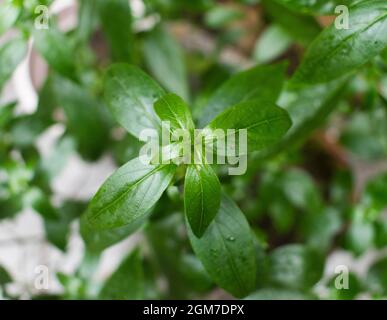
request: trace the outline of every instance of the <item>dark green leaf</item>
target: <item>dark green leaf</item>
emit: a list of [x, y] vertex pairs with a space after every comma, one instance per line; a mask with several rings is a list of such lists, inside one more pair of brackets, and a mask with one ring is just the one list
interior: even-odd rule
[[366, 283], [369, 289], [373, 292], [384, 296], [387, 295], [387, 258], [380, 258], [371, 266], [369, 270], [367, 275], [367, 279]]
[[221, 192], [221, 186], [217, 176], [209, 164], [204, 164], [202, 165], [189, 165], [186, 172], [184, 188], [184, 202], [185, 212], [192, 231], [196, 237], [202, 237], [207, 228], [211, 223], [218, 212], [220, 206]]
[[106, 74], [104, 88], [105, 94], [105, 98], [112, 113], [118, 122], [133, 135], [138, 137], [143, 129], [160, 128], [160, 122], [153, 110], [153, 103], [162, 96], [164, 95], [164, 91], [159, 87], [160, 86], [138, 68], [133, 66], [122, 64], [118, 64], [110, 67]]
[[132, 31], [132, 19], [131, 10], [128, 1], [124, 0], [111, 0], [107, 1], [103, 0], [99, 0], [98, 4], [98, 8], [103, 32], [110, 46], [113, 61], [120, 62], [131, 62], [133, 55], [133, 40], [134, 42]]
[[157, 27], [147, 35], [144, 42], [144, 56], [146, 64], [154, 77], [169, 91], [177, 94], [187, 101], [189, 98], [187, 76], [183, 52], [176, 41], [168, 32], [164, 27]]
[[106, 229], [118, 227], [135, 223], [149, 213], [150, 210], [160, 197], [171, 181], [175, 172], [175, 165], [166, 165], [156, 166], [143, 164], [138, 157], [130, 161], [120, 168], [107, 179], [91, 201], [87, 214], [87, 219], [91, 226], [96, 229]]
[[199, 122], [199, 126], [203, 127], [209, 123], [214, 117], [229, 107], [244, 101], [257, 99], [257, 98], [268, 101], [275, 102], [280, 94], [283, 85], [286, 66], [285, 64], [276, 64], [278, 65], [264, 66], [257, 66], [248, 70], [238, 73], [222, 84], [214, 93], [203, 110], [203, 113]]
[[265, 9], [270, 17], [279, 25], [294, 39], [304, 45], [307, 45], [314, 40], [316, 36], [320, 33], [321, 28], [320, 27], [314, 18], [292, 11], [288, 9], [279, 3], [274, 0], [263, 0], [262, 2]]
[[12, 282], [12, 278], [8, 272], [4, 267], [0, 266], [0, 287], [8, 283]]
[[255, 288], [256, 267], [255, 248], [250, 228], [243, 214], [233, 201], [225, 195], [222, 198], [220, 210], [215, 218], [202, 237], [200, 238], [195, 237], [187, 223], [189, 237], [194, 251], [203, 264], [213, 281], [236, 297], [240, 298], [249, 294]]

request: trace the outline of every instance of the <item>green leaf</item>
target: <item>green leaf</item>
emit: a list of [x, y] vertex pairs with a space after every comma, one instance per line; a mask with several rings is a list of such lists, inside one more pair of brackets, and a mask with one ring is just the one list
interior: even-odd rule
[[75, 137], [80, 154], [87, 159], [93, 160], [98, 158], [102, 153], [109, 140], [109, 135], [108, 114], [105, 110], [103, 105], [84, 89], [75, 83], [59, 76], [53, 77], [53, 89], [58, 105], [63, 107], [66, 116], [68, 132]]
[[48, 29], [43, 29], [39, 30], [34, 28], [32, 33], [34, 40], [34, 46], [52, 68], [60, 74], [71, 79], [75, 80], [77, 79], [74, 55], [75, 48], [73, 43], [68, 36], [67, 36], [54, 27], [52, 26]]
[[309, 48], [301, 65], [292, 79], [293, 83], [305, 83], [309, 84], [326, 82], [340, 77], [360, 67], [377, 55], [387, 46], [387, 39], [385, 35], [387, 32], [387, 5], [385, 1], [381, 0], [361, 2], [357, 5], [352, 6], [349, 11], [349, 29], [337, 29], [334, 24], [322, 32]]
[[87, 250], [91, 252], [101, 252], [107, 248], [121, 241], [129, 236], [139, 229], [144, 223], [147, 217], [145, 215], [143, 219], [139, 219], [132, 223], [121, 227], [112, 229], [104, 230], [95, 230], [91, 228], [87, 221], [86, 215], [82, 215], [80, 222], [80, 232], [83, 239], [86, 245]]
[[321, 29], [319, 25], [313, 17], [307, 16], [290, 10], [282, 5], [278, 2], [274, 0], [264, 0], [262, 1], [264, 8], [269, 16], [273, 19], [275, 23], [279, 25], [295, 40], [299, 42], [303, 45], [307, 45], [314, 40], [316, 36], [320, 33]]
[[277, 248], [271, 254], [269, 258], [270, 281], [273, 285], [285, 287], [289, 289], [306, 289], [310, 288], [319, 281], [323, 274], [324, 262], [320, 254], [310, 248], [300, 245], [293, 244], [295, 245], [288, 245]]
[[0, 266], [0, 287], [8, 283], [12, 282], [12, 278], [8, 272], [4, 267]]
[[253, 293], [244, 299], [247, 300], [311, 300], [312, 297], [308, 295], [298, 291], [294, 290], [275, 288], [263, 288]]
[[258, 98], [269, 101], [275, 102], [280, 94], [283, 85], [286, 66], [286, 64], [276, 64], [278, 65], [262, 66], [257, 66], [248, 70], [238, 73], [222, 84], [213, 94], [204, 108], [203, 113], [198, 124], [202, 127], [206, 125], [217, 115], [229, 107], [244, 101], [257, 99]]
[[20, 12], [20, 6], [16, 5], [16, 1], [9, 0], [5, 0], [0, 5], [0, 35], [2, 34], [15, 24], [19, 16]]
[[187, 75], [183, 53], [179, 45], [173, 37], [169, 33], [166, 28], [162, 27], [157, 27], [146, 35], [143, 48], [145, 61], [148, 68], [154, 77], [169, 91], [177, 94], [187, 101], [189, 98], [189, 93], [187, 79]]
[[162, 121], [170, 121], [171, 130], [181, 129], [194, 130], [194, 125], [191, 113], [187, 104], [180, 97], [175, 94], [166, 94], [159, 99], [155, 102], [154, 107], [156, 113]]
[[0, 91], [5, 83], [25, 56], [27, 52], [27, 44], [25, 40], [18, 38], [16, 38], [11, 40], [4, 45], [0, 49]]
[[244, 17], [243, 11], [239, 8], [225, 5], [218, 5], [220, 6], [215, 6], [208, 11], [205, 16], [205, 22], [208, 27], [216, 29], [216, 28], [220, 28], [224, 27], [228, 25], [232, 22], [240, 20]]
[[346, 79], [339, 79], [339, 80], [324, 84], [297, 88], [292, 88], [288, 84], [278, 100], [278, 105], [286, 110], [289, 114], [292, 121], [292, 126], [284, 138], [270, 148], [264, 150], [257, 155], [255, 162], [249, 166], [249, 170], [255, 170], [254, 163], [258, 164], [258, 159], [264, 159], [277, 154], [290, 146], [303, 142], [311, 133], [315, 129], [324, 123], [327, 117], [334, 109], [337, 105], [344, 90], [346, 83]]
[[135, 223], [146, 215], [161, 196], [170, 183], [175, 173], [175, 165], [166, 165], [156, 166], [143, 164], [139, 158], [136, 158], [121, 167], [107, 179], [91, 201], [87, 213], [87, 219], [91, 226], [96, 229], [106, 229], [118, 227]]
[[387, 259], [386, 257], [378, 259], [373, 265], [372, 265], [368, 271], [366, 283], [368, 288], [373, 292], [380, 295], [386, 296], [387, 294]]
[[202, 237], [198, 238], [195, 236], [187, 223], [188, 234], [194, 251], [203, 264], [213, 281], [236, 297], [240, 298], [249, 294], [255, 288], [256, 268], [256, 263], [254, 243], [249, 225], [241, 211], [231, 199], [223, 195], [219, 212]]
[[278, 25], [274, 24], [266, 28], [256, 43], [255, 46], [253, 55], [255, 60], [259, 63], [265, 63], [273, 60], [278, 57], [286, 51], [290, 46], [292, 42], [291, 38], [285, 30]]
[[127, 300], [142, 299], [144, 294], [144, 274], [142, 266], [142, 262], [139, 250], [137, 249], [129, 254], [129, 256], [125, 258], [116, 271], [108, 278], [100, 292], [99, 298], [111, 300]]
[[348, 6], [355, 0], [295, 0], [275, 0], [285, 6], [289, 9], [298, 12], [312, 14], [320, 14], [333, 15], [335, 12], [335, 8], [339, 5], [344, 5]]
[[94, 30], [97, 24], [98, 20], [98, 2], [96, 1], [80, 0], [79, 8], [78, 13], [78, 20], [77, 33], [79, 38], [84, 42], [88, 41]]
[[153, 109], [153, 103], [165, 94], [162, 88], [155, 82], [137, 67], [124, 64], [116, 64], [109, 68], [106, 74], [104, 86], [105, 98], [110, 109], [116, 120], [129, 132], [133, 135], [138, 137], [143, 129], [155, 128], [160, 129], [160, 122]]
[[196, 237], [202, 237], [204, 233], [215, 217], [219, 210], [221, 197], [221, 186], [217, 176], [209, 164], [203, 164], [201, 165], [189, 165], [186, 172], [184, 188], [184, 204], [186, 216], [192, 230]]
[[[351, 300], [355, 299], [357, 295], [361, 292], [362, 289], [360, 281], [354, 273], [350, 272], [349, 274], [348, 272], [348, 288], [342, 288], [340, 289], [336, 287], [336, 280], [338, 279], [339, 275], [336, 274], [329, 282], [328, 285], [329, 285], [330, 293], [329, 299], [340, 300]], [[347, 273], [343, 273], [343, 276], [347, 277]]]
[[98, 9], [103, 32], [110, 46], [111, 54], [113, 61], [118, 62], [131, 62], [133, 55], [133, 42], [134, 40], [132, 30], [132, 16], [130, 7], [128, 1], [124, 0], [111, 0], [107, 1], [103, 0], [98, 0]]
[[233, 129], [237, 132], [242, 129], [246, 129], [247, 131], [248, 152], [259, 150], [272, 145], [274, 143], [279, 141], [286, 133], [291, 126], [291, 121], [288, 113], [271, 102], [258, 99], [240, 103], [227, 109], [216, 117], [208, 126], [211, 130], [220, 129], [226, 130], [229, 129]]

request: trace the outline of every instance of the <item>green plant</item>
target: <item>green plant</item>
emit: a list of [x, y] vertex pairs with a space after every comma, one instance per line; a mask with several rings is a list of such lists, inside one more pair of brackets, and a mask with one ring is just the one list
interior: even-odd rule
[[[383, 0], [340, 1], [272, 0], [227, 1], [221, 4], [211, 0], [189, 1], [143, 0], [143, 12], [134, 12], [125, 0], [79, 0], [77, 25], [64, 32], [59, 26], [60, 17], [50, 16], [48, 29], [36, 27], [36, 5], [50, 5], [51, 1], [34, 0], [6, 1], [0, 3], [0, 36], [13, 27], [15, 33], [0, 45], [0, 87], [3, 91], [15, 69], [26, 56], [30, 45], [50, 67], [39, 93], [36, 112], [18, 113], [18, 100], [0, 103], [0, 220], [12, 219], [25, 208], [31, 208], [42, 218], [47, 241], [65, 253], [73, 224], [77, 225], [85, 246], [84, 258], [73, 274], [56, 273], [64, 292], [50, 298], [81, 299], [142, 299], [230, 297], [253, 299], [355, 299], [360, 293], [376, 299], [386, 297], [386, 266], [382, 250], [387, 244], [387, 227], [385, 211], [387, 205], [385, 164], [387, 153], [387, 3]], [[91, 198], [59, 197], [53, 183], [75, 154], [89, 164], [109, 154], [117, 168]], [[349, 290], [338, 289], [336, 275], [322, 276], [332, 251], [343, 250], [361, 260], [371, 248], [380, 253], [364, 277], [348, 266]], [[93, 278], [104, 251], [134, 234], [141, 236], [107, 280], [97, 281]], [[36, 142], [55, 125], [64, 130], [47, 155]], [[349, 28], [339, 27], [334, 22], [337, 5], [348, 5]], [[0, 297], [15, 298], [6, 290], [12, 276], [0, 265]], [[246, 160], [246, 173], [231, 176], [229, 170]], [[227, 163], [210, 162], [206, 153], [213, 150], [215, 158], [226, 156]], [[158, 150], [144, 162], [143, 151], [152, 146]], [[147, 142], [143, 131], [151, 130], [158, 137]], [[236, 162], [227, 156], [237, 150]], [[317, 283], [327, 289], [322, 293], [316, 289]], [[246, 150], [242, 149], [244, 132], [246, 136]], [[236, 134], [233, 148], [227, 144]], [[163, 122], [168, 122], [170, 128], [165, 132]], [[143, 20], [154, 21], [144, 28]], [[32, 298], [43, 297], [31, 291]], [[325, 15], [333, 16], [327, 24]]]

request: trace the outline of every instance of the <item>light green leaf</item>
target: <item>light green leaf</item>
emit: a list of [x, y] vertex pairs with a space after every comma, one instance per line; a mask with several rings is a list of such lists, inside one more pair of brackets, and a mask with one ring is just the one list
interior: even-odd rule
[[203, 164], [201, 165], [189, 165], [186, 172], [184, 188], [184, 202], [185, 212], [192, 231], [196, 237], [202, 237], [207, 228], [211, 223], [218, 212], [220, 206], [221, 192], [221, 186], [217, 176], [209, 164]]
[[249, 225], [241, 211], [231, 199], [223, 194], [220, 210], [211, 224], [200, 239], [195, 236], [187, 223], [188, 234], [194, 251], [203, 264], [213, 281], [236, 297], [240, 298], [249, 294], [255, 288], [256, 268], [256, 261], [254, 243]]
[[126, 300], [143, 299], [145, 287], [144, 272], [142, 266], [142, 262], [139, 250], [138, 249], [133, 252], [131, 252], [129, 256], [125, 258], [118, 268], [108, 279], [105, 283], [100, 293], [99, 298], [113, 300]]
[[274, 24], [267, 28], [259, 38], [255, 45], [254, 51], [253, 55], [255, 60], [260, 63], [265, 63], [273, 60], [278, 57], [282, 54], [291, 46], [292, 40], [284, 29], [278, 25]]
[[133, 54], [133, 40], [134, 42], [132, 31], [132, 16], [130, 7], [128, 1], [124, 0], [99, 0], [98, 5], [98, 9], [103, 32], [109, 44], [113, 61], [118, 62], [131, 62]]
[[157, 27], [147, 34], [144, 41], [144, 48], [143, 46], [145, 62], [153, 76], [169, 91], [177, 94], [187, 101], [189, 97], [187, 78], [187, 75], [183, 53], [179, 45], [173, 37], [168, 32], [165, 27]]
[[387, 46], [387, 37], [384, 36], [387, 32], [387, 3], [383, 0], [361, 2], [349, 9], [349, 29], [337, 29], [334, 24], [322, 32], [309, 48], [301, 65], [292, 79], [293, 83], [304, 83], [309, 84], [326, 82], [340, 77], [360, 67], [377, 55]]
[[106, 229], [118, 227], [135, 223], [146, 215], [161, 196], [170, 183], [175, 173], [175, 165], [168, 165], [156, 166], [143, 164], [139, 158], [136, 158], [121, 167], [106, 180], [91, 201], [87, 213], [87, 219], [90, 225], [96, 229]]
[[162, 121], [169, 121], [172, 131], [176, 129], [181, 129], [194, 130], [194, 125], [191, 113], [187, 104], [180, 97], [175, 94], [166, 94], [154, 103], [154, 108], [156, 113]]
[[238, 73], [222, 84], [214, 93], [203, 110], [203, 113], [198, 124], [202, 127], [206, 125], [217, 115], [229, 107], [244, 101], [257, 99], [258, 98], [269, 101], [274, 102], [277, 100], [283, 86], [286, 64], [276, 64], [278, 65], [262, 66], [257, 66], [248, 70]]
[[284, 110], [278, 107], [273, 103], [262, 100], [249, 101], [240, 103], [228, 109], [217, 116], [208, 126], [211, 130], [220, 129], [226, 130], [229, 129], [235, 129], [237, 133], [240, 129], [247, 129], [248, 152], [259, 150], [272, 145], [274, 143], [279, 141], [285, 134], [291, 126], [291, 121], [288, 113]]
[[129, 132], [133, 135], [138, 137], [143, 129], [155, 128], [160, 129], [160, 122], [153, 109], [153, 103], [165, 94], [162, 88], [141, 70], [134, 66], [123, 64], [116, 64], [109, 68], [105, 77], [104, 88], [105, 98], [110, 109], [116, 120]]
[[16, 68], [25, 56], [27, 52], [27, 45], [26, 41], [22, 39], [17, 38], [12, 40], [11, 40], [4, 45], [0, 48], [0, 90]]
[[8, 0], [4, 0], [0, 5], [0, 35], [2, 34], [15, 24], [19, 16], [20, 12], [20, 6], [16, 5], [16, 1]]

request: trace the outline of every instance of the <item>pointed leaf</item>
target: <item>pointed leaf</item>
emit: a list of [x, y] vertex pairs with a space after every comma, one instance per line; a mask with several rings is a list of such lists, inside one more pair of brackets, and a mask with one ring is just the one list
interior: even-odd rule
[[107, 229], [135, 223], [149, 213], [150, 210], [160, 197], [171, 181], [174, 175], [175, 169], [175, 165], [165, 165], [159, 166], [143, 164], [138, 157], [121, 167], [106, 180], [91, 201], [87, 213], [87, 218], [90, 225], [96, 229]]
[[197, 237], [201, 237], [218, 212], [220, 206], [221, 190], [221, 186], [217, 176], [209, 164], [204, 164], [202, 165], [189, 165], [186, 172], [184, 190], [184, 203], [186, 216], [193, 232]]
[[195, 236], [187, 223], [188, 234], [194, 251], [203, 264], [213, 281], [236, 297], [240, 298], [245, 296], [255, 289], [256, 267], [256, 261], [254, 244], [250, 228], [243, 214], [233, 201], [223, 194], [220, 210], [214, 220], [200, 239]]

